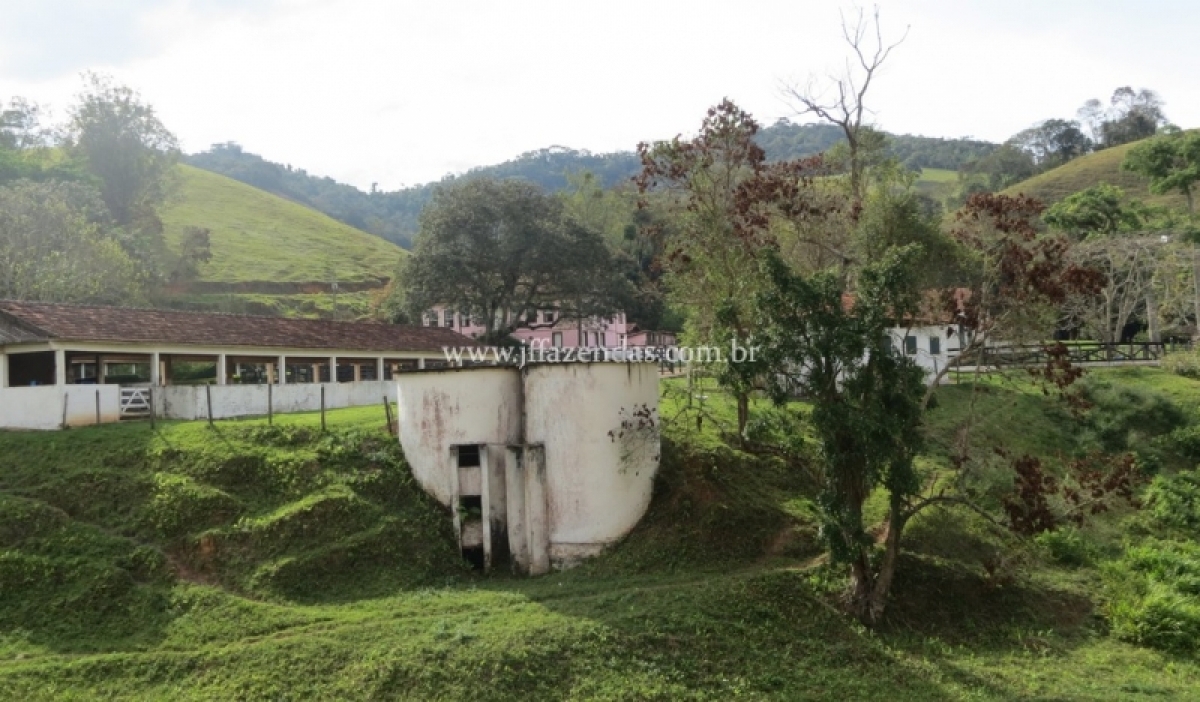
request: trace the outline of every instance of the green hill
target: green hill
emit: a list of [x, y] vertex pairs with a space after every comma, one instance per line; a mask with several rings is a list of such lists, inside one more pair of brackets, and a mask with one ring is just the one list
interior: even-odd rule
[[213, 260], [203, 267], [199, 280], [188, 286], [188, 292], [311, 293], [326, 290], [330, 282], [337, 281], [343, 290], [350, 291], [378, 287], [392, 275], [403, 250], [389, 242], [335, 220], [322, 213], [226, 177], [184, 164], [178, 171], [179, 183], [172, 198], [161, 210], [169, 246], [178, 248], [185, 226], [201, 226], [210, 229]]
[[1140, 142], [1134, 142], [1085, 155], [1061, 166], [1023, 181], [1004, 190], [1002, 194], [1013, 195], [1020, 193], [1037, 198], [1049, 205], [1057, 202], [1074, 193], [1102, 183], [1121, 187], [1129, 197], [1150, 204], [1185, 210], [1186, 202], [1181, 194], [1154, 195], [1149, 192], [1147, 179], [1134, 173], [1121, 170], [1121, 164], [1129, 150]]

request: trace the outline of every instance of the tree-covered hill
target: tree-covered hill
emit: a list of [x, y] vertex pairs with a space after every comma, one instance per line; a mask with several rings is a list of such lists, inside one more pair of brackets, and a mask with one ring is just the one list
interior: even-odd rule
[[[190, 165], [224, 175], [311, 207], [339, 221], [408, 248], [418, 228], [418, 216], [439, 183], [431, 183], [391, 192], [367, 192], [327, 177], [318, 177], [298, 168], [269, 161], [245, 151], [235, 143], [225, 143], [185, 158]], [[526, 179], [550, 191], [560, 191], [568, 187], [567, 175], [581, 171], [592, 172], [603, 187], [611, 187], [629, 179], [639, 168], [638, 158], [631, 150], [604, 154], [555, 146], [523, 154], [500, 164], [472, 169], [465, 174], [448, 176], [440, 182], [482, 176]], [[946, 139], [907, 135], [889, 135], [888, 151], [910, 170], [937, 169], [953, 170], [996, 149], [996, 144], [971, 139]], [[844, 139], [839, 129], [828, 124], [794, 124], [785, 119], [761, 130], [758, 139], [772, 161], [820, 154]]]

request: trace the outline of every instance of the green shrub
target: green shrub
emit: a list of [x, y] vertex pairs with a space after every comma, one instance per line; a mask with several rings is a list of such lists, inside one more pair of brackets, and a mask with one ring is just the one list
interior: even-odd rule
[[1144, 502], [1144, 515], [1158, 526], [1182, 531], [1194, 535], [1200, 532], [1200, 471], [1193, 470], [1180, 472], [1169, 476], [1160, 475], [1155, 477], [1146, 490]]
[[1074, 567], [1079, 567], [1091, 564], [1095, 557], [1095, 548], [1079, 530], [1069, 526], [1055, 530], [1042, 532], [1035, 537], [1035, 542], [1045, 549], [1053, 560], [1063, 565]]
[[1189, 542], [1151, 541], [1128, 549], [1120, 560], [1106, 567], [1105, 572], [1109, 595], [1108, 613], [1114, 636], [1141, 645], [1174, 652], [1189, 653], [1200, 649], [1200, 546]]
[[1194, 597], [1185, 596], [1166, 585], [1152, 582], [1141, 597], [1119, 600], [1113, 604], [1111, 615], [1114, 635], [1126, 641], [1153, 648], [1182, 653], [1190, 653], [1200, 648], [1200, 605]]

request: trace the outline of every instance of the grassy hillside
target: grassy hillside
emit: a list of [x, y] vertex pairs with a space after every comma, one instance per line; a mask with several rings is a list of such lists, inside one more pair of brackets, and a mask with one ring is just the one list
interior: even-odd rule
[[[381, 429], [380, 407], [334, 411], [329, 434], [320, 434], [313, 415], [277, 416], [273, 429], [260, 420], [203, 423], [123, 424], [50, 434], [0, 433], [0, 691], [15, 699], [136, 699], [689, 700], [766, 699], [1013, 700], [1199, 699], [1200, 669], [1193, 649], [1168, 653], [1139, 645], [1137, 602], [1152, 601], [1165, 582], [1137, 569], [1192, 562], [1166, 559], [1186, 545], [1127, 554], [1126, 542], [1136, 537], [1140, 549], [1168, 538], [1151, 499], [1145, 514], [1110, 514], [1085, 529], [1018, 549], [1018, 558], [996, 567], [993, 559], [1004, 542], [976, 517], [954, 511], [926, 512], [910, 526], [887, 625], [868, 632], [837, 612], [838, 575], [821, 563], [805, 466], [724, 446], [714, 429], [731, 420], [732, 408], [718, 390], [703, 391], [706, 422], [672, 422], [650, 513], [611, 554], [571, 571], [534, 579], [467, 572], [454, 550], [448, 514], [416, 488], [392, 440]], [[1149, 368], [1095, 372], [1089, 391], [1095, 410], [1078, 418], [1026, 384], [998, 385], [978, 399], [988, 420], [979, 440], [1007, 442], [1013, 450], [1085, 451], [1098, 444], [1159, 446], [1168, 427], [1196, 422], [1200, 384]], [[939, 466], [970, 396], [967, 386], [947, 387], [929, 418], [933, 440], [923, 462]], [[1153, 606], [1184, 612], [1194, 590]], [[662, 416], [674, 416], [683, 405], [668, 387]]]
[[1092, 153], [1012, 186], [1002, 192], [1009, 195], [1021, 193], [1037, 198], [1048, 204], [1052, 204], [1075, 192], [1103, 183], [1119, 186], [1132, 198], [1139, 199], [1146, 203], [1186, 211], [1186, 200], [1180, 194], [1153, 195], [1149, 192], [1147, 179], [1134, 173], [1121, 170], [1121, 163], [1135, 142]]
[[326, 215], [226, 177], [183, 164], [178, 171], [179, 182], [174, 195], [161, 212], [169, 244], [178, 247], [184, 226], [195, 225], [210, 228], [213, 259], [202, 271], [199, 283], [239, 284], [247, 292], [293, 292], [276, 288], [270, 291], [253, 289], [255, 283], [321, 284], [324, 289], [333, 279], [343, 284], [376, 283], [391, 276], [403, 250], [380, 238], [336, 221]]

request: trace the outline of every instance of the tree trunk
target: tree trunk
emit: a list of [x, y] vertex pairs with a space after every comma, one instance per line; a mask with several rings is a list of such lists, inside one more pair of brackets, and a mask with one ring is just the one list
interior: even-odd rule
[[884, 539], [884, 555], [872, 589], [867, 611], [869, 624], [875, 624], [881, 620], [886, 608], [900, 552], [901, 535], [907, 520], [903, 513], [903, 506], [893, 499], [886, 526], [887, 532]]
[[1146, 288], [1145, 300], [1149, 342], [1156, 343], [1161, 341], [1161, 334], [1159, 322], [1159, 317], [1157, 301], [1153, 286], [1153, 281], [1152, 279]]
[[743, 391], [738, 391], [736, 395], [737, 409], [737, 430], [739, 439], [744, 439], [745, 431], [749, 417], [749, 396], [747, 392]]

